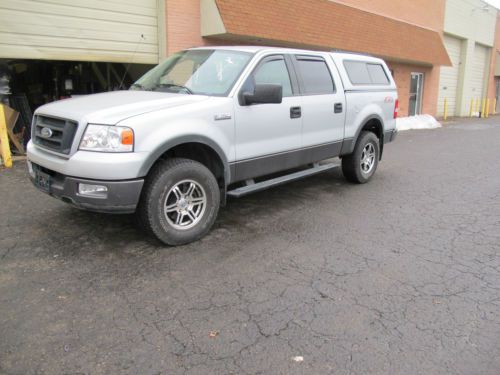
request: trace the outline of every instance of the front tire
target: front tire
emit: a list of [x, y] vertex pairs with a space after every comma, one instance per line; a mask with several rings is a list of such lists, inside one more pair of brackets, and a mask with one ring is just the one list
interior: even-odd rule
[[216, 179], [209, 169], [200, 163], [189, 159], [173, 158], [161, 162], [154, 167], [147, 178], [137, 211], [137, 218], [142, 227], [165, 244], [174, 246], [181, 245], [196, 241], [208, 233], [216, 219], [220, 204], [220, 191]]
[[356, 143], [353, 153], [347, 155], [342, 158], [342, 170], [346, 179], [351, 182], [361, 184], [368, 182], [375, 172], [377, 168], [380, 155], [380, 151], [379, 140], [373, 132], [366, 131], [362, 131]]

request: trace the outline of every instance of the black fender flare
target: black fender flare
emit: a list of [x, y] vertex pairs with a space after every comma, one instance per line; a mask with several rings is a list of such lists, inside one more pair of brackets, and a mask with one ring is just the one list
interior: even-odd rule
[[380, 156], [381, 160], [383, 150], [384, 140], [384, 121], [380, 116], [376, 114], [372, 114], [364, 119], [361, 124], [356, 131], [355, 135], [352, 139], [348, 140], [344, 139], [342, 147], [341, 155], [346, 155], [352, 153], [354, 150], [355, 145], [364, 126], [370, 121], [374, 119], [380, 122], [381, 126], [380, 139], [379, 138]]
[[213, 140], [207, 137], [199, 135], [184, 135], [169, 140], [163, 143], [151, 153], [143, 164], [140, 170], [140, 176], [146, 176], [153, 165], [165, 152], [179, 145], [187, 143], [198, 143], [210, 147], [219, 157], [223, 164], [225, 185], [227, 185], [230, 181], [231, 174], [230, 173], [229, 163], [221, 147]]

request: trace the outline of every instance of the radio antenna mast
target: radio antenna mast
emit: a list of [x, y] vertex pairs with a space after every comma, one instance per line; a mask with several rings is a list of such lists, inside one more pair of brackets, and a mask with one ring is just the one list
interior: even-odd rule
[[122, 78], [119, 86], [119, 90], [122, 89], [123, 84], [126, 76], [128, 72], [131, 65], [135, 59], [137, 53], [140, 45], [143, 44], [141, 43], [147, 39], [144, 36], [144, 34], [140, 34], [140, 39], [136, 46], [135, 50], [132, 56], [131, 60], [128, 64]]

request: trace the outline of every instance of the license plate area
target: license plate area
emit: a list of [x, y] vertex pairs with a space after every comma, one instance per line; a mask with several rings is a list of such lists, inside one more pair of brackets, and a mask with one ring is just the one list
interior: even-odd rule
[[50, 175], [42, 171], [38, 168], [34, 168], [34, 182], [37, 188], [47, 193], [50, 193], [51, 177]]

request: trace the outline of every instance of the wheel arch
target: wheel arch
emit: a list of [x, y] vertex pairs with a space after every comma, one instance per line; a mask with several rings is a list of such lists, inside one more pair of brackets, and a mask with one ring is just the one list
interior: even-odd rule
[[140, 173], [143, 176], [147, 176], [152, 167], [159, 161], [169, 157], [182, 157], [191, 159], [199, 162], [207, 167], [215, 175], [220, 187], [225, 189], [230, 180], [230, 170], [228, 161], [223, 151], [219, 145], [209, 138], [203, 136], [189, 135], [185, 135], [168, 141], [164, 143], [153, 152], [151, 154], [141, 168]]
[[372, 114], [364, 119], [361, 124], [358, 128], [354, 137], [350, 142], [350, 144], [343, 146], [343, 150], [342, 154], [349, 154], [353, 152], [356, 143], [362, 131], [368, 131], [372, 132], [376, 135], [379, 140], [380, 156], [380, 160], [382, 157], [384, 142], [384, 121], [380, 116], [376, 114]]

